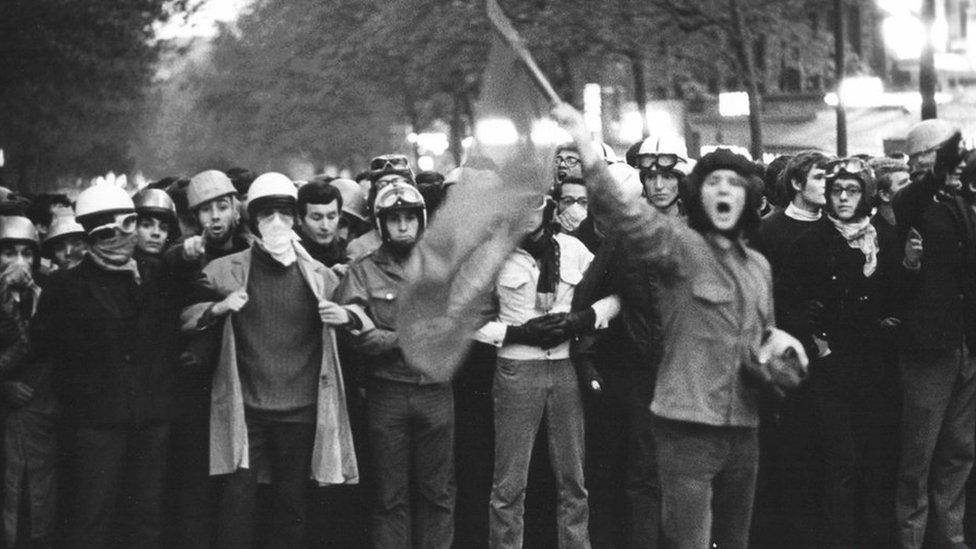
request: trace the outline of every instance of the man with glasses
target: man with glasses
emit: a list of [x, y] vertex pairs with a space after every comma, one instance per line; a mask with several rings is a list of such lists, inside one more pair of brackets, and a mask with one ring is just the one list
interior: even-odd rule
[[112, 544], [116, 525], [124, 526], [117, 539], [127, 547], [161, 547], [163, 484], [173, 397], [173, 371], [177, 350], [178, 300], [158, 258], [147, 258], [138, 265], [134, 260], [137, 218], [132, 200], [122, 189], [111, 185], [98, 185], [84, 190], [77, 199], [77, 218], [87, 233], [90, 252], [76, 268], [55, 272], [40, 300], [34, 328], [36, 348], [44, 351], [52, 362], [55, 387], [62, 401], [70, 439], [72, 498], [69, 506], [68, 547], [104, 547]]

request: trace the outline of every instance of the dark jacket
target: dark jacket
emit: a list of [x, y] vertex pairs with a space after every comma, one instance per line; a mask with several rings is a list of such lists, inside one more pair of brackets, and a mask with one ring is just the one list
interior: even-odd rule
[[922, 235], [924, 250], [922, 266], [914, 285], [904, 298], [906, 305], [903, 346], [910, 349], [957, 349], [964, 341], [972, 351], [976, 351], [976, 253], [976, 229], [972, 207], [959, 196], [936, 202], [935, 196], [941, 184], [936, 176], [930, 174], [912, 182], [895, 196], [894, 205], [900, 234], [906, 234], [912, 226]]
[[[610, 323], [608, 330], [585, 332], [571, 343], [571, 356], [582, 381], [590, 368], [596, 368], [602, 376], [608, 374], [610, 369], [619, 370], [623, 373], [644, 373], [653, 385], [653, 375], [662, 354], [662, 336], [658, 301], [659, 283], [651, 266], [627, 252], [621, 237], [604, 240], [576, 290], [572, 305], [572, 311], [583, 310], [604, 297], [617, 294], [621, 301], [621, 314]], [[623, 372], [623, 370], [640, 370], [641, 372]]]
[[137, 285], [131, 273], [109, 272], [96, 265], [89, 256], [75, 269], [53, 273], [41, 298], [32, 331], [35, 345], [52, 359], [55, 390], [61, 398], [66, 418], [84, 426], [142, 423], [157, 420], [168, 420], [172, 414], [173, 380], [180, 304], [162, 272], [163, 265], [159, 260], [144, 259], [141, 266], [142, 283]]
[[[878, 348], [885, 333], [881, 328], [880, 321], [889, 317], [899, 317], [898, 299], [906, 290], [914, 274], [901, 265], [902, 257], [893, 232], [888, 225], [873, 223], [877, 231], [878, 247], [877, 268], [869, 278], [864, 275], [865, 256], [861, 250], [850, 247], [828, 218], [824, 217], [795, 242], [795, 261], [790, 265], [783, 283], [795, 286], [787, 291], [798, 298], [790, 317], [801, 319], [798, 336], [812, 352], [814, 348], [812, 336], [817, 335], [825, 339], [833, 351], [855, 351]], [[823, 305], [823, 311], [811, 316], [808, 305], [813, 300]]]

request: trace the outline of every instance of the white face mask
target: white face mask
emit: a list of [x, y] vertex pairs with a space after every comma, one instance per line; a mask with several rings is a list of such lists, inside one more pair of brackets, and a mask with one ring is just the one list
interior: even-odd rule
[[292, 243], [296, 236], [291, 225], [284, 220], [282, 215], [276, 213], [258, 222], [258, 227], [261, 247], [276, 260], [286, 266], [295, 261], [295, 251]]
[[557, 220], [565, 233], [574, 232], [586, 218], [588, 214], [587, 209], [578, 204], [573, 204], [557, 216]]

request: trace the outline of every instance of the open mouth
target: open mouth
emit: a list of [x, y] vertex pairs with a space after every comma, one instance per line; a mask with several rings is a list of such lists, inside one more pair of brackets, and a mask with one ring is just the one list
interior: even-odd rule
[[720, 214], [727, 214], [731, 212], [731, 205], [727, 202], [718, 202], [716, 205], [716, 211]]

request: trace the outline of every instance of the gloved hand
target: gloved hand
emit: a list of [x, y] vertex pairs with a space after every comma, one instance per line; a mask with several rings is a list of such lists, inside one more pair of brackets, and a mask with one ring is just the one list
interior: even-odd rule
[[506, 331], [504, 342], [511, 343], [529, 345], [544, 348], [550, 348], [568, 339], [565, 329], [565, 313], [549, 314], [534, 318], [519, 326], [509, 326]]
[[945, 176], [954, 172], [962, 160], [964, 152], [961, 148], [962, 134], [958, 130], [954, 135], [941, 144], [936, 152], [936, 158], [933, 169], [936, 175], [941, 176]]
[[586, 309], [569, 313], [564, 313], [563, 321], [568, 337], [574, 337], [593, 329], [596, 321], [596, 314], [594, 309], [587, 307]]

